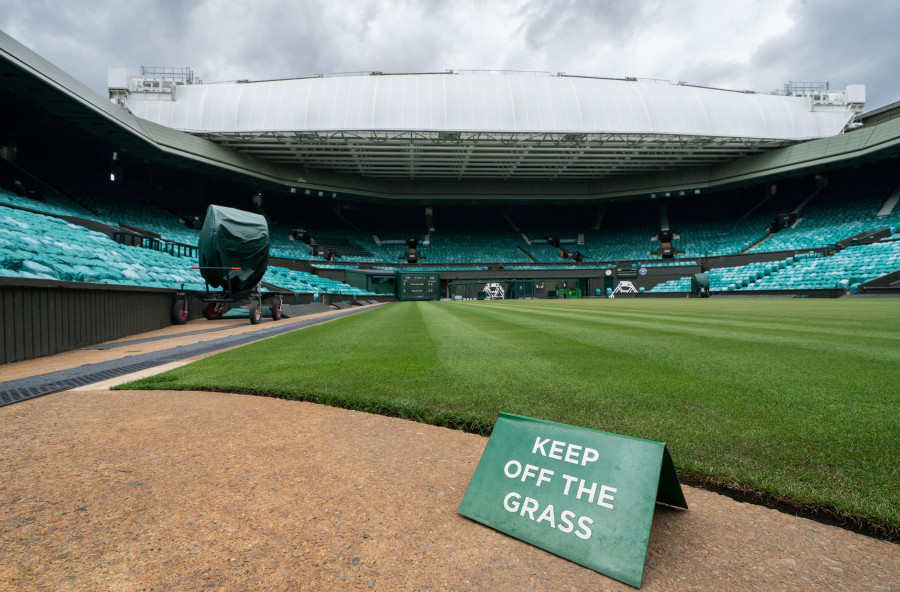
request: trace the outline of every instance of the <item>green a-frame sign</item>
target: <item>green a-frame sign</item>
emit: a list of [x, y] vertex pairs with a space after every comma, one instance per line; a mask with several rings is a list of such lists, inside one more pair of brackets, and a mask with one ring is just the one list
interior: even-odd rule
[[494, 429], [460, 506], [459, 513], [502, 532], [638, 588], [641, 584], [655, 502], [686, 509], [687, 504], [671, 457], [665, 444], [500, 412]]

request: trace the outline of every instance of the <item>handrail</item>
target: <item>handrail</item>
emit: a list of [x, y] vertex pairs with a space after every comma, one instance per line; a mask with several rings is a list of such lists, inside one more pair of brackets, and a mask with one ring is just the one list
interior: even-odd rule
[[198, 256], [198, 247], [196, 246], [158, 238], [150, 237], [134, 232], [119, 230], [112, 233], [112, 237], [115, 242], [131, 246], [137, 246], [167, 253], [179, 257], [184, 256], [194, 258]]

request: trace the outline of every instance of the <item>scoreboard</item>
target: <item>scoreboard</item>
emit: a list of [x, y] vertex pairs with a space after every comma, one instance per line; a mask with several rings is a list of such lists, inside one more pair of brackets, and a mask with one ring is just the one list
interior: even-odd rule
[[435, 271], [431, 272], [419, 272], [397, 271], [397, 299], [405, 301], [408, 300], [440, 300], [440, 277], [439, 272]]

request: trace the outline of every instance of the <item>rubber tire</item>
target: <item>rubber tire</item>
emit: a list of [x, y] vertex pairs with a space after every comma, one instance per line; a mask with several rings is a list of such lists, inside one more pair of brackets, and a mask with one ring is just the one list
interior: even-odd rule
[[254, 325], [259, 324], [261, 319], [261, 311], [260, 302], [257, 300], [251, 300], [249, 307], [249, 313], [250, 323]]
[[172, 318], [173, 324], [182, 325], [186, 323], [188, 319], [188, 312], [185, 298], [179, 298], [174, 301], [172, 309]]
[[226, 307], [224, 303], [206, 303], [203, 308], [203, 316], [208, 320], [215, 320], [221, 318], [226, 311]]
[[282, 305], [281, 301], [275, 301], [271, 306], [272, 314], [272, 318], [275, 322], [282, 318]]

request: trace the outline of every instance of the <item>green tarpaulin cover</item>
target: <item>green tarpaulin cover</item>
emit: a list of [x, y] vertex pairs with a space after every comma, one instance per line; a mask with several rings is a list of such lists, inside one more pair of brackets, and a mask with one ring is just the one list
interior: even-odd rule
[[701, 289], [704, 288], [708, 290], [710, 286], [710, 282], [706, 273], [696, 273], [691, 276], [691, 293], [695, 294], [699, 294]]
[[[269, 252], [269, 235], [267, 223], [264, 216], [232, 208], [210, 205], [207, 210], [199, 241], [199, 264], [202, 276], [212, 288], [228, 288], [233, 293], [251, 289], [259, 283], [266, 271]], [[240, 271], [229, 271], [225, 269], [202, 269], [206, 268], [229, 268], [240, 267]]]

